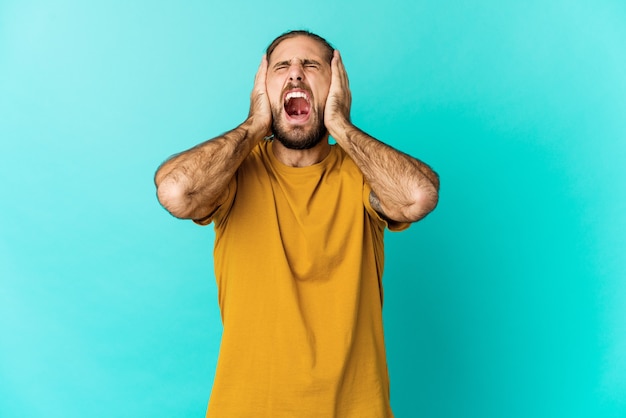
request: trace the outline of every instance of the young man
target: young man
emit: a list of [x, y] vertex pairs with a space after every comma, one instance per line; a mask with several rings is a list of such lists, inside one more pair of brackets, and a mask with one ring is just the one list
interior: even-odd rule
[[[217, 370], [206, 417], [291, 417], [392, 418], [382, 322], [383, 229], [400, 230], [427, 215], [437, 205], [439, 184], [438, 177], [427, 165], [376, 140], [354, 126], [350, 120], [351, 94], [340, 54], [322, 38], [307, 31], [291, 31], [271, 42], [256, 74], [248, 118], [235, 129], [169, 159], [158, 169], [155, 179], [159, 201], [172, 215], [205, 225], [213, 222], [216, 233], [214, 256], [220, 308], [224, 327]], [[336, 145], [329, 144], [329, 134], [336, 140]]]

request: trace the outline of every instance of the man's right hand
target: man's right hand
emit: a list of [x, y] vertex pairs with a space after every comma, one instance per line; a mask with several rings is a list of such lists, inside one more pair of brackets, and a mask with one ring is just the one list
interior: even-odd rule
[[267, 93], [266, 84], [266, 80], [268, 65], [267, 58], [265, 54], [262, 59], [256, 75], [253, 89], [251, 94], [250, 107], [248, 118], [255, 130], [263, 134], [263, 136], [267, 136], [271, 135], [272, 117], [271, 107]]

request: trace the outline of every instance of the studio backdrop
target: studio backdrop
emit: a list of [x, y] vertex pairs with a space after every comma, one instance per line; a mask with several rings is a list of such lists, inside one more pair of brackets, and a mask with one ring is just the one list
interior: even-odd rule
[[212, 262], [213, 229], [173, 218], [157, 203], [152, 176], [159, 164], [169, 156], [235, 127], [246, 118], [254, 76], [267, 43], [289, 29], [309, 29], [323, 36], [342, 52], [353, 94], [352, 121], [371, 135], [430, 164], [442, 177], [439, 208], [405, 232], [385, 234], [384, 316], [393, 409], [397, 417], [464, 418], [618, 418], [626, 415], [626, 4], [622, 0], [440, 1], [412, 0], [286, 2], [221, 1], [147, 1], [4, 0], [0, 5], [0, 416], [4, 418], [155, 417], [202, 417], [209, 397], [222, 332]]

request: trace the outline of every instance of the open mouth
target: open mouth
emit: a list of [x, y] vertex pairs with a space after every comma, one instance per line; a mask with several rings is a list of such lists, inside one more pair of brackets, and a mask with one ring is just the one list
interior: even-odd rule
[[308, 119], [311, 110], [309, 94], [303, 90], [289, 90], [284, 97], [284, 108], [289, 120], [302, 122]]

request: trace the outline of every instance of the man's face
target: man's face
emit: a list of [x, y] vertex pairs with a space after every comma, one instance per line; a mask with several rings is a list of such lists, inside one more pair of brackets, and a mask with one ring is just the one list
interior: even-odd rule
[[272, 127], [275, 138], [281, 142], [285, 147], [292, 149], [308, 149], [314, 147], [328, 134], [324, 124], [324, 110], [331, 80], [331, 69], [326, 57], [326, 49], [317, 41], [305, 36], [297, 36], [283, 40], [274, 50], [269, 58], [267, 78], [266, 83], [268, 96], [271, 105], [273, 118]]

